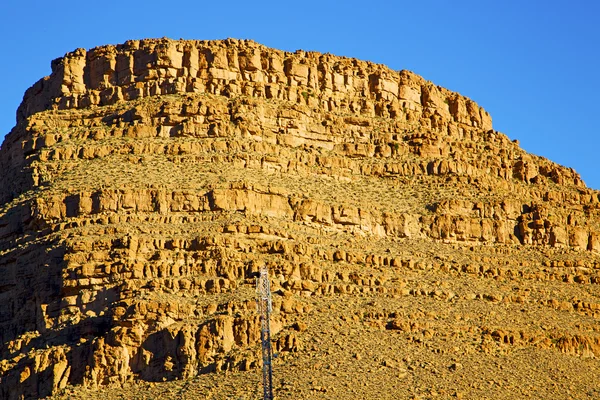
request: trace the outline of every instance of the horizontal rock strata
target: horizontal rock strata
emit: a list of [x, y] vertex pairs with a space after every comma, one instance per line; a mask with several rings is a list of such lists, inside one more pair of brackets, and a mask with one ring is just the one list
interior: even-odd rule
[[[164, 39], [135, 41], [70, 53], [52, 63], [52, 74], [29, 88], [17, 113], [17, 124], [0, 148], [0, 337], [0, 392], [6, 400], [47, 396], [73, 384], [94, 387], [131, 382], [186, 379], [212, 372], [253, 370], [260, 365], [260, 326], [254, 300], [254, 281], [261, 264], [270, 266], [274, 294], [273, 345], [283, 359], [319, 353], [310, 341], [324, 334], [316, 323], [336, 329], [339, 318], [354, 329], [374, 329], [384, 337], [399, 337], [402, 345], [443, 349], [442, 342], [452, 341], [465, 348], [463, 363], [472, 355], [492, 357], [521, 349], [582, 358], [600, 356], [600, 334], [595, 322], [600, 315], [600, 303], [594, 294], [600, 281], [600, 193], [587, 188], [573, 170], [529, 154], [492, 127], [490, 115], [472, 101], [413, 74], [364, 61], [305, 51], [291, 53], [270, 49], [250, 41], [174, 41]], [[332, 307], [359, 299], [373, 302], [337, 315]]]

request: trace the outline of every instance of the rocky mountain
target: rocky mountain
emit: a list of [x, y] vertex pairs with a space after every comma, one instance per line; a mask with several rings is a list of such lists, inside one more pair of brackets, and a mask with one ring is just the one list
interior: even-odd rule
[[599, 397], [600, 313], [600, 193], [587, 188], [575, 171], [528, 153], [492, 127], [491, 116], [474, 102], [407, 71], [396, 71], [370, 62], [307, 51], [283, 52], [249, 41], [178, 41], [155, 39], [74, 51], [52, 62], [52, 74], [31, 86], [17, 112], [17, 124], [0, 147], [0, 394], [3, 399], [41, 398], [251, 398], [259, 393], [260, 325], [256, 309], [254, 285], [259, 267], [269, 265], [274, 305], [275, 392], [279, 398], [593, 398]]

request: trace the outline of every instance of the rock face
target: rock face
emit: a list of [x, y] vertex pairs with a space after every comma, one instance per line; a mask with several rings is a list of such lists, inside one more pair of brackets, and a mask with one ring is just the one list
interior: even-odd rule
[[[318, 354], [306, 344], [323, 329], [305, 322], [311, 318], [325, 326], [339, 317], [323, 304], [367, 298], [383, 303], [374, 310], [344, 308], [341, 319], [355, 330], [367, 326], [406, 341], [407, 346], [433, 346], [452, 337], [464, 351], [450, 370], [457, 374], [474, 354], [486, 358], [523, 348], [559, 357], [597, 357], [600, 353], [598, 285], [600, 262], [600, 193], [587, 188], [574, 171], [523, 151], [503, 134], [493, 130], [490, 115], [474, 102], [407, 71], [398, 72], [373, 63], [311, 52], [286, 53], [248, 41], [173, 41], [164, 39], [135, 41], [71, 53], [52, 62], [52, 73], [27, 91], [17, 113], [17, 124], [0, 148], [0, 335], [1, 341], [0, 392], [6, 400], [47, 396], [71, 385], [95, 387], [138, 380], [157, 381], [184, 379], [216, 371], [246, 371], [258, 367], [260, 334], [253, 289], [258, 267], [267, 262], [273, 278], [275, 350], [283, 354]], [[412, 304], [418, 312], [403, 312], [401, 304]], [[507, 311], [513, 307], [528, 311], [516, 316]], [[430, 310], [445, 310], [433, 322]], [[478, 319], [465, 315], [498, 316]]]

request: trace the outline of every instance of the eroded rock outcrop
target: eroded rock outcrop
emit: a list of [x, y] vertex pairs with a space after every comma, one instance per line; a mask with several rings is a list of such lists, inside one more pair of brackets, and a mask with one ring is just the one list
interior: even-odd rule
[[[598, 357], [599, 333], [574, 322], [579, 316], [598, 317], [600, 306], [591, 299], [581, 300], [580, 287], [600, 284], [600, 243], [599, 192], [587, 189], [575, 171], [526, 153], [504, 135], [493, 130], [490, 115], [472, 101], [407, 71], [396, 72], [377, 64], [312, 52], [282, 52], [248, 41], [174, 41], [164, 39], [135, 41], [70, 53], [52, 63], [52, 74], [29, 88], [17, 113], [17, 124], [0, 148], [0, 299], [1, 375], [0, 392], [7, 399], [47, 396], [69, 385], [99, 386], [136, 380], [155, 381], [182, 379], [213, 371], [254, 369], [259, 363], [259, 326], [253, 298], [254, 279], [261, 264], [270, 265], [275, 296], [273, 328], [275, 349], [283, 354], [306, 351], [303, 320], [319, 310], [317, 298], [354, 297], [425, 299], [443, 304], [460, 302], [541, 307], [549, 313], [567, 312], [574, 316], [553, 333], [498, 324], [455, 325], [451, 322], [418, 322], [428, 315], [405, 315], [396, 311], [360, 312], [347, 320], [407, 335], [412, 342], [477, 334], [483, 345], [476, 350], [486, 354], [502, 346], [518, 346], [588, 357]], [[422, 271], [485, 286], [477, 292], [433, 286], [420, 278]], [[538, 281], [566, 284], [564, 294], [513, 292], [492, 282], [529, 286]]]

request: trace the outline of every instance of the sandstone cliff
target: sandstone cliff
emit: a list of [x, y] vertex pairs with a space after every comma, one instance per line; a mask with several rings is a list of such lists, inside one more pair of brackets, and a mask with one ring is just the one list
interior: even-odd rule
[[[312, 365], [310, 359], [356, 354], [355, 342], [367, 349], [387, 343], [390, 355], [427, 348], [450, 365], [469, 364], [475, 357], [492, 358], [524, 349], [557, 365], [600, 355], [599, 310], [600, 193], [587, 188], [574, 171], [525, 152], [493, 127], [489, 114], [472, 101], [413, 74], [364, 61], [311, 52], [284, 53], [249, 41], [173, 41], [167, 39], [131, 41], [121, 45], [78, 50], [52, 62], [52, 74], [29, 88], [17, 113], [17, 124], [0, 148], [0, 257], [1, 395], [8, 399], [46, 396], [73, 385], [92, 388], [135, 381], [173, 381], [221, 371], [249, 371], [259, 366], [259, 326], [253, 298], [254, 279], [260, 265], [270, 265], [275, 293], [274, 345], [282, 360], [297, 360], [299, 370]], [[423, 379], [408, 356], [387, 364], [410, 364], [400, 373]], [[373, 371], [373, 379], [387, 380], [398, 368]], [[462, 377], [466, 386], [474, 399], [485, 392]], [[480, 372], [480, 380], [499, 374], [494, 369]], [[448, 378], [431, 383], [446, 391]], [[321, 351], [342, 336], [339, 348]], [[298, 378], [292, 397], [301, 393], [302, 379]], [[341, 372], [355, 368], [338, 361]], [[338, 391], [335, 398], [360, 394]]]

